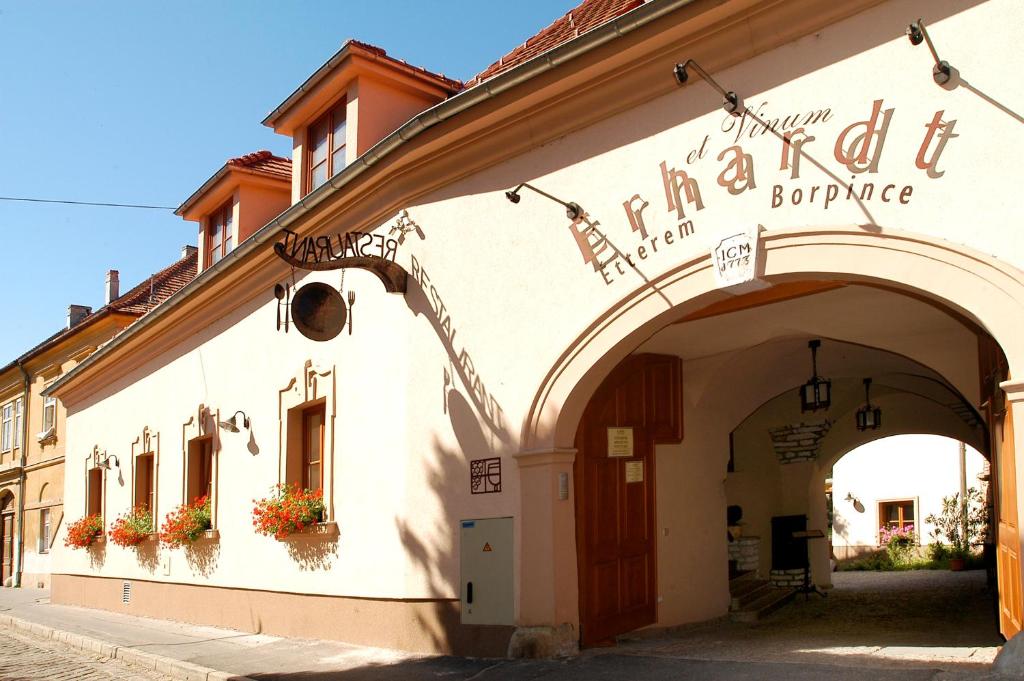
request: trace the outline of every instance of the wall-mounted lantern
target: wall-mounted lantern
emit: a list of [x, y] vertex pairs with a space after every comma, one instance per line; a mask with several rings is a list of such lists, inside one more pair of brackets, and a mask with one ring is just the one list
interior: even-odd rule
[[574, 221], [580, 218], [584, 212], [582, 208], [578, 203], [570, 201], [566, 202], [527, 183], [524, 182], [519, 184], [516, 188], [505, 192], [506, 197], [512, 204], [518, 204], [521, 199], [519, 192], [524, 188], [529, 189], [565, 207], [566, 211], [566, 215], [569, 219]]
[[742, 99], [735, 91], [727, 91], [722, 87], [701, 67], [694, 60], [690, 59], [683, 63], [677, 63], [673, 70], [675, 78], [681, 86], [688, 81], [688, 68], [691, 67], [710, 85], [722, 95], [724, 99], [722, 107], [728, 113], [734, 116], [740, 116], [746, 108]]
[[946, 61], [940, 59], [933, 44], [922, 19], [919, 18], [916, 22], [911, 23], [907, 28], [906, 32], [911, 43], [915, 46], [919, 45], [924, 41], [927, 45], [935, 62], [932, 73], [934, 82], [941, 86], [946, 85], [951, 79], [955, 69]]
[[856, 411], [856, 426], [859, 431], [874, 430], [880, 428], [881, 422], [881, 411], [879, 407], [873, 407], [870, 402], [869, 392], [872, 379], [866, 377], [863, 381], [865, 388], [865, 404]]
[[820, 338], [808, 342], [812, 357], [812, 377], [800, 388], [801, 412], [811, 412], [829, 409], [831, 398], [831, 381], [818, 375], [816, 364], [816, 353], [821, 344]]
[[225, 431], [235, 433], [240, 432], [238, 415], [242, 416], [241, 422], [241, 427], [248, 430], [250, 427], [250, 420], [247, 416], [244, 411], [238, 410], [228, 419], [223, 421], [218, 421], [218, 426]]

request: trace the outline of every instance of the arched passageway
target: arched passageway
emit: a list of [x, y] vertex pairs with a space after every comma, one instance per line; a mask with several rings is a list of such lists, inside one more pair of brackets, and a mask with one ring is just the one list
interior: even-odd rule
[[[992, 408], [994, 388], [1023, 357], [1013, 315], [1024, 295], [1017, 273], [996, 261], [911, 235], [838, 228], [762, 234], [763, 259], [758, 275], [767, 288], [735, 297], [713, 288], [709, 260], [688, 263], [635, 292], [591, 327], [559, 360], [539, 393], [522, 438], [530, 446], [520, 461], [537, 478], [571, 469], [575, 477], [574, 516], [568, 524], [554, 516], [548, 539], [569, 529], [576, 554], [557, 549], [548, 579], [578, 592], [554, 590], [555, 610], [581, 627], [584, 645], [638, 626], [682, 624], [722, 616], [730, 607], [726, 511], [731, 493], [750, 495], [748, 512], [763, 518], [803, 515], [809, 531], [828, 524], [821, 486], [835, 458], [868, 439], [901, 433], [928, 432], [956, 438], [984, 451], [1002, 413]], [[808, 340], [822, 339], [817, 372], [833, 380], [833, 398], [828, 410], [802, 413], [797, 388], [812, 374]], [[634, 387], [609, 369], [628, 357], [676, 358], [681, 379], [673, 388], [672, 372], [647, 374]], [[886, 415], [881, 430], [866, 434], [856, 429], [853, 416], [864, 401], [863, 378], [876, 380], [873, 399]], [[659, 393], [682, 406], [681, 439], [651, 434], [667, 425], [660, 420]], [[525, 567], [531, 548], [530, 516], [524, 511], [522, 613], [529, 620], [533, 570]], [[811, 579], [825, 587], [830, 581], [827, 542], [811, 549]], [[632, 548], [627, 560], [592, 559], [641, 537], [647, 547], [642, 556]], [[615, 437], [624, 437], [632, 419], [633, 449], [610, 454]], [[622, 540], [598, 548], [602, 517]], [[1000, 565], [1002, 577], [1020, 582], [1019, 560]], [[591, 462], [617, 457], [616, 473], [597, 473]], [[636, 513], [643, 513], [642, 532], [625, 532], [623, 522], [637, 525]], [[600, 418], [594, 417], [595, 399], [605, 399]], [[784, 446], [788, 441], [804, 448], [795, 456]], [[1012, 400], [1019, 398], [1012, 385], [1003, 383]], [[624, 616], [642, 610], [647, 617]]]

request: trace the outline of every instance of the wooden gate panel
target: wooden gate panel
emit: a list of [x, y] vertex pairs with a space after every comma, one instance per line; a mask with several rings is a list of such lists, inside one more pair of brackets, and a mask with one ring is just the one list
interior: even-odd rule
[[[581, 643], [594, 646], [609, 641], [617, 635], [656, 622], [656, 579], [654, 443], [678, 440], [682, 433], [681, 360], [675, 356], [633, 355], [614, 370], [596, 392], [586, 408], [577, 433], [576, 444], [578, 451], [574, 468], [576, 491], [577, 541], [580, 588]], [[633, 428], [633, 457], [609, 457], [608, 428]], [[626, 482], [626, 462], [632, 466], [634, 482]]]
[[998, 446], [994, 446], [997, 472], [997, 578], [999, 598], [1000, 631], [1008, 639], [1020, 632], [1022, 627], [1022, 599], [1021, 586], [1020, 535], [1018, 521], [1015, 444], [1011, 405], [1007, 404], [1006, 412], [1002, 419], [1002, 426]]

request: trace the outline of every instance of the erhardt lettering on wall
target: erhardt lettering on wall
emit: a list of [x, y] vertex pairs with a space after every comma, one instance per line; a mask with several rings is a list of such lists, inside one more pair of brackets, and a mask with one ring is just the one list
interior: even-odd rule
[[[715, 142], [711, 134], [705, 134], [702, 141], [677, 159], [660, 160], [652, 170], [658, 174], [664, 196], [649, 200], [637, 192], [621, 203], [627, 223], [638, 242], [625, 247], [608, 239], [599, 221], [585, 212], [568, 226], [585, 264], [590, 265], [608, 286], [651, 255], [681, 242], [696, 231], [694, 221], [707, 207], [726, 206], [729, 199], [759, 190], [758, 177], [769, 171], [785, 175], [782, 183], [772, 183], [769, 191], [761, 190], [766, 208], [805, 207], [827, 210], [845, 202], [909, 205], [915, 188], [906, 177], [898, 181], [877, 179], [884, 166], [884, 149], [896, 109], [885, 106], [884, 99], [876, 99], [860, 119], [852, 115], [834, 138], [826, 137], [821, 127], [837, 117], [829, 107], [775, 117], [769, 115], [767, 102], [745, 109], [740, 116], [725, 116], [720, 131], [727, 136], [727, 144], [714, 154]], [[939, 110], [921, 120], [923, 128], [914, 163], [927, 179], [938, 179], [946, 173], [939, 163], [949, 141], [959, 136], [954, 131], [957, 120], [944, 120], [945, 110]], [[778, 140], [777, 155], [757, 160], [744, 144], [763, 138]], [[804, 184], [798, 182], [809, 163], [830, 181]], [[692, 167], [709, 158], [717, 163], [713, 171], [699, 175]], [[667, 219], [674, 226], [653, 228], [652, 211], [661, 222]], [[839, 177], [838, 173], [849, 174], [849, 180]]]

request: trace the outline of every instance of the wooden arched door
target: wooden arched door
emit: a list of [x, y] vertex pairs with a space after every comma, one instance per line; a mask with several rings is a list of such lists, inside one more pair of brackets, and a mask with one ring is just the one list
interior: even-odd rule
[[630, 356], [607, 377], [586, 407], [576, 435], [577, 454], [574, 465], [581, 641], [585, 647], [613, 642], [615, 636], [656, 622], [657, 575], [654, 444], [681, 441], [682, 437], [681, 359], [674, 356], [643, 354]]

